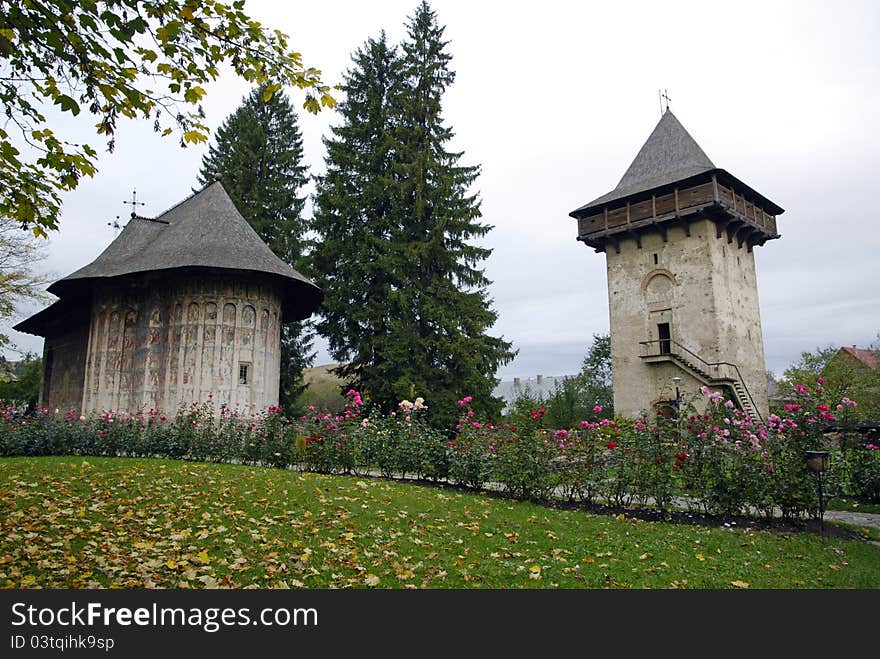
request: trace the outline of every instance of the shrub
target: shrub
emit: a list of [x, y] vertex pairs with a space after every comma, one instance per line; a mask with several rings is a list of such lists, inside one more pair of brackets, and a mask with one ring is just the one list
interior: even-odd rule
[[[833, 454], [827, 482], [854, 496], [873, 501], [880, 499], [880, 449], [853, 432], [849, 414], [856, 404], [846, 398], [834, 406], [824, 400], [825, 392], [819, 381], [813, 386], [798, 385], [796, 402], [786, 404], [785, 418], [772, 414], [765, 424], [747, 416], [717, 392], [701, 391], [707, 399], [704, 411], [696, 412], [695, 400], [685, 401], [679, 418], [582, 420], [570, 428], [549, 428], [547, 410], [538, 402], [520, 399], [505, 423], [489, 423], [477, 418], [468, 396], [458, 402], [459, 422], [450, 437], [432, 428], [423, 420], [427, 407], [422, 399], [403, 401], [391, 415], [375, 409], [367, 414], [359, 392], [350, 389], [342, 412], [329, 413], [310, 408], [307, 415], [291, 421], [276, 407], [255, 414], [213, 405], [212, 399], [181, 408], [172, 422], [153, 410], [135, 415], [106, 413], [93, 418], [78, 417], [74, 411], [54, 415], [41, 408], [29, 417], [16, 407], [0, 404], [0, 455], [75, 455], [150, 456], [202, 461], [233, 462], [338, 474], [378, 472], [386, 477], [414, 477], [478, 488], [496, 485], [513, 498], [542, 499], [559, 495], [571, 501], [603, 502], [621, 506], [649, 504], [665, 510], [681, 503], [712, 514], [733, 515], [756, 512], [796, 517], [817, 512], [815, 477], [806, 467], [804, 451], [828, 448]], [[834, 422], [840, 432], [830, 437], [827, 424]], [[599, 415], [603, 409], [596, 404], [592, 414]]]
[[850, 451], [848, 455], [849, 459], [850, 475], [849, 485], [851, 494], [855, 497], [869, 502], [880, 503], [880, 445], [870, 442], [857, 449]]

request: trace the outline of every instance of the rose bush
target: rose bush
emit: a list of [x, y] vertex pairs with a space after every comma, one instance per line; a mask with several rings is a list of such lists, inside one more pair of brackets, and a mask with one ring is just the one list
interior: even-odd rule
[[833, 490], [867, 500], [880, 501], [880, 441], [855, 433], [854, 400], [828, 401], [821, 382], [797, 387], [797, 399], [786, 404], [784, 417], [772, 415], [764, 423], [746, 415], [719, 392], [701, 390], [702, 400], [683, 400], [677, 417], [583, 420], [571, 428], [548, 427], [546, 409], [521, 402], [501, 423], [477, 418], [468, 396], [458, 401], [459, 422], [447, 435], [430, 428], [423, 419], [427, 405], [422, 397], [404, 401], [389, 415], [369, 406], [358, 391], [349, 390], [344, 411], [332, 414], [311, 408], [301, 418], [287, 419], [278, 407], [259, 412], [214, 405], [211, 400], [186, 406], [170, 420], [155, 410], [133, 414], [106, 413], [86, 418], [73, 410], [51, 412], [43, 407], [26, 417], [16, 408], [0, 405], [0, 455], [90, 455], [145, 456], [204, 461], [231, 462], [332, 473], [427, 479], [473, 488], [498, 487], [509, 496], [522, 499], [544, 499], [555, 496], [586, 503], [652, 506], [664, 509], [683, 506], [713, 514], [781, 514], [790, 518], [816, 513], [815, 477], [806, 467], [805, 450], [829, 449], [833, 459], [826, 479]]

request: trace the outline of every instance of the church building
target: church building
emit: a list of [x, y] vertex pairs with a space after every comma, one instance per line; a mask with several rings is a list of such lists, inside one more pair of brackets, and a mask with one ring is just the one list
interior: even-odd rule
[[50, 408], [71, 409], [83, 414], [159, 410], [171, 416], [182, 406], [211, 399], [216, 403], [260, 409], [279, 403], [281, 323], [306, 319], [320, 306], [324, 296], [317, 286], [275, 255], [241, 215], [220, 183], [216, 181], [155, 218], [133, 216], [116, 239], [90, 264], [51, 285], [48, 290], [60, 299], [16, 326], [16, 330], [45, 337], [40, 403]]
[[703, 385], [723, 392], [753, 417], [768, 415], [767, 384], [753, 248], [779, 237], [776, 219], [783, 209], [727, 171], [716, 167], [668, 108], [615, 189], [569, 213], [578, 221], [578, 240], [606, 256], [615, 413], [632, 418], [646, 410], [676, 407], [682, 398], [696, 393]]

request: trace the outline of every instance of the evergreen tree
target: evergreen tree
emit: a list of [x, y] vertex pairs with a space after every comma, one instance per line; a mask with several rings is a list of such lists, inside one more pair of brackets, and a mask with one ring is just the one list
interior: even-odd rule
[[317, 179], [313, 228], [319, 238], [310, 256], [313, 277], [325, 292], [323, 318], [317, 325], [318, 331], [328, 339], [331, 355], [342, 364], [338, 372], [348, 383], [368, 391], [373, 401], [384, 402], [393, 399], [393, 391], [386, 386], [395, 379], [394, 348], [391, 341], [387, 303], [392, 291], [400, 283], [395, 280], [396, 247], [392, 242], [397, 233], [395, 206], [395, 146], [392, 133], [400, 115], [396, 102], [399, 96], [400, 64], [395, 48], [389, 46], [384, 31], [378, 40], [371, 39], [353, 54], [351, 67], [345, 75], [342, 87], [346, 99], [336, 106], [343, 121], [324, 142], [327, 150], [325, 175]]
[[[299, 194], [308, 180], [307, 167], [302, 164], [303, 154], [302, 138], [296, 113], [286, 96], [280, 92], [268, 95], [265, 85], [254, 89], [220, 127], [216, 135], [216, 142], [204, 157], [198, 180], [202, 186], [219, 179], [244, 218], [278, 257], [302, 272], [302, 253], [306, 224], [302, 217], [305, 197]], [[279, 402], [289, 410], [304, 388], [301, 374], [314, 358], [311, 338], [304, 323], [295, 322], [282, 325], [281, 342], [281, 370]]]
[[512, 359], [511, 343], [486, 334], [497, 318], [488, 295], [489, 282], [480, 266], [492, 251], [470, 242], [486, 235], [493, 227], [481, 223], [480, 202], [469, 190], [479, 174], [479, 167], [459, 165], [462, 153], [447, 150], [453, 134], [442, 118], [442, 96], [454, 79], [442, 27], [427, 2], [422, 2], [409, 22], [402, 58], [403, 82], [400, 125], [397, 131], [401, 234], [398, 239], [406, 251], [400, 263], [406, 268], [406, 287], [395, 291], [394, 319], [408, 356], [397, 384], [398, 393], [403, 393], [408, 379], [434, 405], [435, 418], [448, 423], [454, 416], [455, 401], [465, 395], [473, 396], [476, 409], [486, 414], [497, 415], [503, 402], [492, 396], [497, 368]]
[[448, 429], [456, 417], [456, 401], [469, 394], [480, 412], [497, 415], [503, 402], [492, 397], [496, 368], [513, 358], [509, 343], [485, 334], [497, 318], [488, 301], [488, 281], [479, 265], [492, 251], [469, 244], [470, 240], [484, 236], [492, 227], [480, 223], [479, 201], [468, 190], [479, 174], [479, 167], [458, 165], [461, 154], [446, 150], [452, 133], [441, 117], [442, 94], [454, 79], [436, 16], [424, 2], [409, 23], [408, 38], [399, 57], [383, 38], [356, 52], [344, 88], [346, 100], [338, 106], [344, 121], [327, 143], [327, 174], [317, 188], [315, 228], [321, 240], [311, 258], [326, 295], [326, 313], [318, 329], [328, 338], [335, 359], [348, 363], [340, 372], [366, 391], [372, 400], [389, 410], [401, 399], [422, 395], [428, 402], [433, 423]]

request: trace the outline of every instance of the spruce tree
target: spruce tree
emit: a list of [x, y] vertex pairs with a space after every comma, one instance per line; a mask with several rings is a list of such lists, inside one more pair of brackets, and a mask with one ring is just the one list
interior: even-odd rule
[[486, 333], [497, 318], [488, 298], [488, 280], [479, 265], [492, 251], [469, 242], [486, 234], [492, 227], [480, 223], [479, 201], [469, 190], [479, 174], [479, 167], [458, 165], [461, 154], [446, 150], [453, 131], [445, 126], [441, 115], [442, 95], [454, 79], [441, 28], [427, 3], [422, 3], [409, 23], [408, 38], [399, 57], [383, 37], [356, 52], [343, 89], [347, 99], [338, 106], [344, 122], [327, 142], [327, 173], [318, 186], [314, 227], [319, 237], [312, 261], [325, 294], [325, 313], [318, 330], [328, 338], [334, 358], [347, 364], [340, 371], [385, 409], [393, 408], [400, 399], [422, 396], [428, 401], [432, 421], [439, 427], [450, 428], [457, 413], [455, 401], [469, 394], [482, 413], [497, 414], [502, 402], [492, 397], [496, 368], [513, 358], [509, 343]]
[[485, 414], [496, 415], [503, 403], [492, 396], [497, 368], [512, 359], [511, 344], [487, 333], [498, 317], [488, 296], [489, 281], [480, 265], [492, 252], [471, 242], [486, 235], [492, 227], [481, 222], [480, 202], [470, 191], [479, 174], [479, 167], [458, 164], [463, 154], [447, 150], [453, 134], [442, 118], [442, 96], [454, 80], [442, 27], [427, 2], [422, 2], [408, 24], [408, 38], [403, 42], [401, 120], [396, 131], [400, 234], [397, 240], [406, 247], [401, 263], [406, 269], [406, 287], [394, 292], [395, 325], [408, 356], [399, 386], [410, 380], [434, 405], [435, 418], [448, 423], [454, 416], [455, 401], [468, 394], [474, 398], [474, 406]]
[[[243, 99], [241, 104], [222, 124], [216, 134], [216, 142], [204, 157], [198, 180], [202, 186], [219, 179], [244, 218], [278, 257], [301, 272], [306, 223], [302, 216], [306, 198], [300, 194], [308, 180], [307, 167], [302, 164], [303, 152], [302, 137], [295, 110], [283, 92], [267, 95], [265, 87], [257, 87]], [[314, 357], [311, 338], [304, 323], [296, 322], [282, 325], [281, 342], [281, 370], [279, 403], [291, 412], [296, 399], [303, 390], [302, 373]]]
[[398, 120], [400, 65], [395, 48], [389, 46], [384, 31], [378, 40], [371, 39], [352, 55], [352, 65], [345, 75], [342, 89], [346, 98], [336, 108], [342, 121], [324, 141], [327, 150], [325, 175], [317, 179], [313, 224], [318, 239], [310, 256], [313, 277], [324, 291], [323, 319], [317, 324], [317, 331], [328, 339], [331, 355], [342, 364], [338, 372], [348, 383], [367, 391], [374, 402], [385, 403], [393, 399], [393, 390], [386, 385], [393, 381], [397, 365], [393, 359], [387, 302], [395, 286], [396, 248], [392, 241], [397, 232], [395, 206], [395, 146], [392, 132]]

